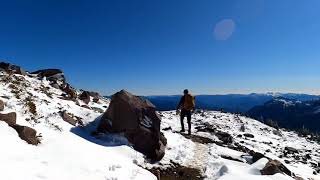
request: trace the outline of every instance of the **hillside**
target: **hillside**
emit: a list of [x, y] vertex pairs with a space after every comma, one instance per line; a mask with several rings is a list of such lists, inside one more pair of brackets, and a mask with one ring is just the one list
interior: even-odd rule
[[[133, 149], [127, 139], [121, 134], [94, 134], [101, 115], [109, 106], [110, 100], [102, 97], [93, 92], [76, 90], [69, 85], [62, 72], [49, 76], [47, 71], [43, 71], [33, 74], [23, 71], [15, 71], [11, 69], [9, 73], [5, 70], [0, 70], [0, 100], [4, 103], [4, 108], [0, 113], [5, 114], [12, 112], [16, 112], [16, 121], [14, 125], [3, 119], [0, 120], [0, 134], [2, 141], [2, 146], [0, 150], [1, 170], [0, 179], [9, 180], [45, 180], [68, 180], [72, 179], [83, 180], [93, 179], [98, 180], [125, 180], [129, 179], [144, 180], [154, 180], [159, 173], [162, 179], [213, 179], [231, 180], [235, 179], [252, 180], [268, 180], [272, 179], [283, 180], [292, 179], [300, 177], [306, 179], [319, 179], [320, 145], [307, 138], [300, 137], [294, 132], [283, 130], [277, 130], [258, 121], [234, 114], [211, 111], [199, 111], [194, 114], [192, 125], [192, 136], [179, 133], [180, 128], [179, 117], [172, 111], [159, 112], [162, 119], [161, 128], [167, 140], [166, 154], [161, 161], [152, 163], [141, 154]], [[28, 144], [24, 137], [14, 127], [28, 127], [36, 130], [36, 138], [41, 144], [34, 145]], [[260, 175], [268, 172], [263, 169], [270, 160], [279, 160], [288, 170], [281, 168], [283, 173], [279, 173], [272, 175]]]
[[319, 132], [320, 130], [319, 126], [320, 112], [319, 110], [320, 106], [320, 100], [306, 101], [302, 101], [285, 98], [280, 97], [274, 99], [267, 102], [261, 106], [256, 106], [246, 113], [251, 117], [261, 120], [266, 120], [270, 119], [278, 123], [280, 127], [295, 129], [300, 129], [305, 128], [315, 132]]

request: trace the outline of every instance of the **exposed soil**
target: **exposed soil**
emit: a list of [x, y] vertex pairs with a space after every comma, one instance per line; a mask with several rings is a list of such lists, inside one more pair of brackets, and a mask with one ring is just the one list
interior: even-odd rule
[[190, 135], [182, 133], [180, 134], [182, 135], [186, 138], [192, 140], [194, 142], [204, 144], [215, 143], [215, 141], [209, 138], [204, 137], [196, 135]]

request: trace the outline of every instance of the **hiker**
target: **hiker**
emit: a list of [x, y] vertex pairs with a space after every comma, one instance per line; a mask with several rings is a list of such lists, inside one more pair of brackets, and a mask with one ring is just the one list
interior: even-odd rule
[[184, 96], [182, 96], [179, 103], [177, 107], [177, 114], [179, 114], [179, 110], [181, 109], [180, 115], [181, 127], [182, 128], [180, 132], [185, 132], [184, 125], [184, 117], [187, 116], [188, 128], [188, 134], [191, 135], [191, 115], [195, 108], [195, 98], [191, 95], [187, 89], [185, 89], [184, 92]]

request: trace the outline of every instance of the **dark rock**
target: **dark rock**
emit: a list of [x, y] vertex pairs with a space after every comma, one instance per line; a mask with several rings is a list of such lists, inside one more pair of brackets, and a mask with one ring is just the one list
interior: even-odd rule
[[88, 109], [92, 110], [91, 109], [88, 105], [87, 105], [81, 105], [81, 107]]
[[37, 74], [39, 76], [44, 77], [48, 77], [53, 76], [58, 74], [62, 74], [63, 72], [62, 70], [58, 69], [41, 69], [43, 70], [39, 70], [31, 73], [32, 74]]
[[146, 155], [150, 159], [157, 161], [161, 159], [164, 155], [164, 151], [163, 144], [165, 138], [164, 136], [160, 138], [160, 123], [161, 121], [159, 115], [157, 114], [155, 106], [147, 100], [137, 96], [135, 96], [123, 90], [118, 92], [112, 96], [111, 102], [107, 110], [101, 118], [100, 124], [98, 126], [98, 132], [123, 132], [128, 139], [133, 145], [134, 149]]
[[83, 91], [81, 95], [80, 94], [79, 99], [83, 101], [84, 103], [89, 104], [90, 100], [90, 93], [87, 91]]
[[219, 141], [220, 140], [225, 144], [231, 144], [233, 141], [233, 139], [231, 135], [225, 132], [219, 131], [214, 134], [218, 137]]
[[292, 163], [288, 160], [285, 160], [283, 161], [287, 164], [288, 164]]
[[312, 159], [311, 155], [310, 154], [306, 154], [305, 157], [305, 158], [309, 160]]
[[91, 107], [91, 109], [99, 113], [104, 113], [104, 110], [101, 109], [97, 107]]
[[269, 149], [267, 149], [266, 152], [270, 153], [272, 151]]
[[221, 155], [221, 158], [226, 159], [233, 161], [239, 162], [243, 163], [243, 161], [239, 159], [226, 155]]
[[241, 133], [242, 132], [245, 132], [245, 128], [246, 129], [244, 124], [242, 124], [240, 128]]
[[40, 143], [40, 140], [38, 139], [36, 130], [35, 130], [32, 128], [26, 126], [16, 125], [11, 125], [11, 127], [15, 129], [17, 132], [20, 138], [25, 141], [29, 144], [36, 145]]
[[242, 134], [246, 137], [249, 138], [254, 138], [254, 135], [253, 135], [249, 133]]
[[262, 175], [273, 175], [277, 173], [283, 173], [289, 176], [292, 176], [293, 174], [290, 170], [279, 161], [277, 160], [269, 160], [269, 161], [261, 171], [260, 171]]
[[63, 120], [67, 122], [72, 125], [76, 126], [78, 121], [78, 120], [73, 117], [73, 116], [68, 113], [66, 112], [68, 111], [63, 111], [61, 114]]
[[0, 111], [3, 111], [4, 109], [4, 103], [1, 99], [0, 101]]
[[60, 89], [60, 86], [56, 83], [52, 83], [51, 86], [57, 89]]
[[50, 81], [54, 82], [59, 81], [64, 82], [66, 81], [63, 71], [59, 69], [42, 69], [44, 70], [40, 70], [30, 73], [33, 74], [37, 74], [38, 77], [43, 78], [45, 77]]
[[9, 125], [15, 125], [16, 123], [16, 113], [14, 112], [13, 112], [6, 114], [1, 114], [0, 112], [0, 121], [4, 121], [5, 122]]
[[28, 75], [25, 70], [20, 67], [19, 67], [17, 68], [13, 71], [16, 75], [17, 74], [24, 75], [24, 76]]
[[93, 102], [98, 103], [100, 99], [96, 97], [94, 97], [93, 100]]
[[68, 97], [71, 99], [75, 100], [77, 96], [77, 94], [75, 90], [68, 84], [67, 84], [61, 89], [67, 94], [67, 98]]
[[10, 64], [11, 63], [0, 62], [0, 70], [2, 70], [8, 73], [19, 74], [23, 75], [27, 75], [26, 71], [25, 71], [20, 67], [16, 65]]
[[204, 132], [215, 133], [216, 129], [214, 126], [208, 123], [205, 123], [200, 126], [195, 127], [195, 130], [196, 128], [198, 132]]
[[167, 144], [167, 140], [162, 132], [160, 132], [160, 140], [165, 147]]
[[285, 150], [287, 154], [293, 154], [298, 153], [300, 152], [296, 149], [292, 147], [285, 147]]
[[172, 130], [172, 127], [170, 126], [165, 128], [164, 128], [161, 130], [167, 131]]
[[254, 163], [261, 159], [261, 158], [265, 158], [265, 155], [261, 153], [252, 151], [250, 153], [252, 156], [252, 163]]
[[272, 134], [282, 137], [282, 134], [280, 130], [275, 129], [272, 131], [274, 133]]

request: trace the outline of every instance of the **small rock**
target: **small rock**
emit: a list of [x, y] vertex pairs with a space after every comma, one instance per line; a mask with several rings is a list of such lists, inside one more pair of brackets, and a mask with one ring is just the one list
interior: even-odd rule
[[296, 149], [292, 147], [285, 147], [285, 151], [289, 154], [293, 154], [298, 153], [300, 152]]
[[275, 129], [272, 131], [274, 133], [272, 134], [282, 137], [282, 134], [280, 130]]
[[97, 107], [91, 107], [91, 109], [99, 113], [104, 113], [104, 110], [101, 109]]
[[313, 159], [312, 158], [310, 154], [306, 154], [305, 157], [305, 158], [311, 160], [309, 159]]
[[231, 135], [225, 132], [219, 131], [218, 132], [217, 131], [215, 135], [218, 137], [219, 141], [220, 140], [225, 144], [231, 144], [233, 141], [233, 139]]
[[172, 130], [172, 127], [170, 126], [165, 128], [164, 128], [161, 130], [167, 131]]
[[252, 163], [254, 163], [261, 159], [261, 158], [265, 158], [265, 154], [264, 156], [262, 153], [251, 151], [250, 153], [252, 156]]
[[246, 137], [249, 138], [254, 138], [254, 135], [253, 135], [249, 133], [242, 134]]
[[242, 132], [245, 132], [245, 125], [243, 123], [240, 128], [241, 133]]
[[91, 109], [88, 105], [87, 105], [81, 105], [81, 107], [88, 109], [92, 110]]
[[98, 103], [100, 99], [96, 97], [94, 97], [93, 100], [94, 103]]

